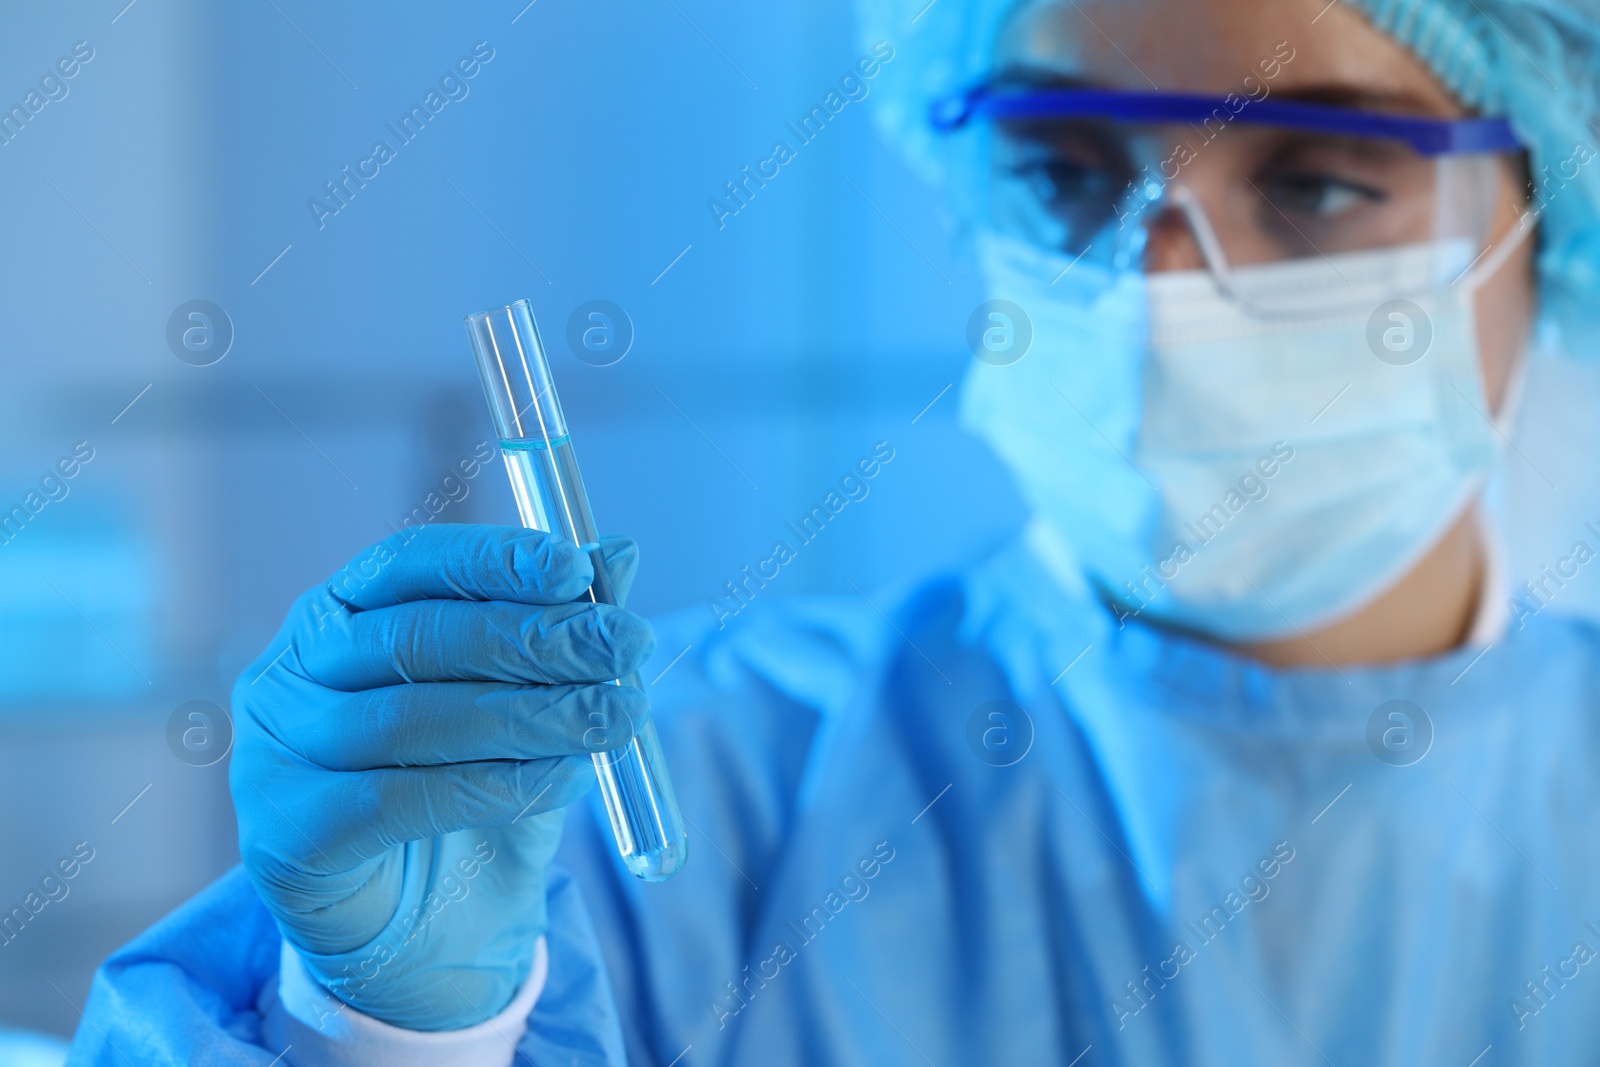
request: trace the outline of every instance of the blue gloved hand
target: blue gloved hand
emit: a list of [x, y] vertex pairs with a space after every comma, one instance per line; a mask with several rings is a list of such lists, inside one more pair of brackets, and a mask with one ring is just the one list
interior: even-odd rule
[[[594, 578], [589, 557], [567, 541], [521, 528], [438, 524], [392, 537], [361, 554], [325, 584], [299, 597], [274, 642], [240, 678], [232, 693], [236, 737], [229, 781], [239, 820], [241, 856], [259, 894], [313, 975], [334, 994], [367, 1015], [410, 1029], [439, 1030], [471, 1026], [504, 1009], [528, 975], [535, 943], [546, 927], [544, 871], [559, 838], [563, 809], [595, 782], [590, 754], [623, 746], [649, 715], [642, 691], [606, 683], [643, 666], [655, 643], [648, 622], [622, 608], [579, 601]], [[602, 541], [602, 553], [620, 598], [631, 585], [638, 554], [632, 540]]]

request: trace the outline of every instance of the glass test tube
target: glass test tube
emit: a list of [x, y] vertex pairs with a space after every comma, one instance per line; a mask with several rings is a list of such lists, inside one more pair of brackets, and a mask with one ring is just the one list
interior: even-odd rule
[[[617, 604], [598, 546], [598, 537], [547, 361], [528, 302], [523, 300], [467, 317], [466, 324], [521, 518], [527, 527], [566, 537], [590, 553], [596, 579], [586, 595], [596, 603]], [[648, 723], [625, 747], [592, 756], [617, 845], [627, 868], [646, 881], [663, 881], [679, 871], [688, 853], [685, 832], [653, 723]], [[637, 673], [612, 683], [642, 688]]]

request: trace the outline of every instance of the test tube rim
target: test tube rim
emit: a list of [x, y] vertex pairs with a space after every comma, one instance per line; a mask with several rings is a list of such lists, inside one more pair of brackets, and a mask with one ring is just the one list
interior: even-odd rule
[[527, 298], [520, 298], [507, 304], [494, 306], [475, 313], [469, 313], [463, 316], [463, 322], [472, 323], [496, 312], [507, 311], [519, 306], [524, 306], [528, 308], [531, 316], [533, 308], [531, 301]]

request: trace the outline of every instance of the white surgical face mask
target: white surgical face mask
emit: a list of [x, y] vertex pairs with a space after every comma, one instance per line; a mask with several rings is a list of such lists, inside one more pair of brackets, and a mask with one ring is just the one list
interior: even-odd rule
[[[1452, 286], [1441, 270], [1464, 267], [1470, 251], [1432, 244], [1234, 269], [1235, 293], [1271, 293], [1274, 318], [1254, 317], [1221, 292], [1208, 272], [1115, 273], [1053, 255], [1008, 237], [980, 235], [980, 255], [992, 297], [1017, 303], [1030, 318], [1034, 337], [1026, 357], [1008, 366], [975, 363], [962, 388], [962, 422], [989, 442], [1012, 469], [1029, 504], [1086, 577], [1124, 609], [1235, 641], [1280, 637], [1329, 623], [1367, 604], [1415, 565], [1473, 499], [1496, 462], [1500, 437], [1489, 419], [1475, 340], [1472, 292], [1493, 264]], [[1385, 306], [1395, 292], [1413, 293], [1407, 305]]]

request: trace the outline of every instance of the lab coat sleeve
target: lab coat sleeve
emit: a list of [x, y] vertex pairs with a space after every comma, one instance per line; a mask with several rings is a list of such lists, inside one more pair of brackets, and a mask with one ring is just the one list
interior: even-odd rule
[[[286, 1049], [294, 1040], [263, 1025], [263, 1006], [272, 1013], [280, 999], [276, 992], [283, 951], [282, 936], [241, 869], [236, 868], [109, 958], [97, 973], [68, 1060], [69, 1067], [125, 1065], [308, 1065], [406, 1062], [394, 1057], [365, 1060], [360, 1054], [398, 1048], [379, 1044], [374, 1032], [351, 1029], [352, 1041]], [[588, 913], [572, 879], [558, 868], [549, 875], [550, 930], [544, 941], [548, 962], [540, 989], [532, 981], [521, 991], [519, 1010], [503, 1022], [516, 1051], [531, 1062], [620, 1067], [625, 1063], [617, 1013]], [[496, 1037], [498, 1062], [511, 1062], [510, 1049]], [[370, 1039], [371, 1047], [358, 1053], [351, 1049]], [[519, 1041], [509, 1032], [526, 1022]], [[307, 1053], [328, 1058], [300, 1060]], [[373, 1019], [364, 1022], [394, 1031]]]
[[122, 1064], [215, 1064], [267, 1066], [278, 1052], [261, 1046], [256, 996], [278, 969], [280, 935], [275, 923], [257, 897], [242, 868], [236, 868], [108, 958], [94, 976], [88, 1001], [67, 1061], [69, 1067]]

